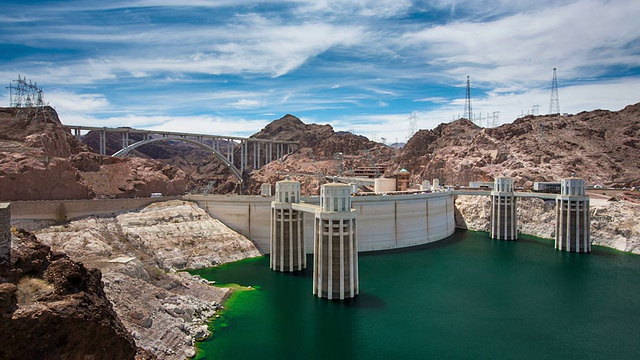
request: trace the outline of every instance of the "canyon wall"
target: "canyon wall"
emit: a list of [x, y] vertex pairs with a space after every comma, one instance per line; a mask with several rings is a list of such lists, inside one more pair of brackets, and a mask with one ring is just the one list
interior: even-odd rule
[[[619, 250], [640, 254], [640, 224], [636, 221], [640, 213], [640, 204], [626, 201], [609, 201], [598, 199], [592, 199], [590, 206], [591, 221], [590, 232], [592, 244], [609, 247]], [[555, 239], [555, 202], [546, 200], [518, 198], [518, 207], [517, 212], [519, 233], [544, 238]], [[460, 228], [481, 231], [488, 231], [490, 222], [491, 210], [489, 197], [471, 196], [458, 196], [455, 203], [456, 207], [456, 226]]]

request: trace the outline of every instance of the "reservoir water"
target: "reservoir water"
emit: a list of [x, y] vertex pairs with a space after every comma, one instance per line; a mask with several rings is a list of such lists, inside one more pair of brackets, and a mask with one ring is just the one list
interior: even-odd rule
[[226, 302], [223, 314], [211, 324], [213, 336], [199, 345], [198, 359], [463, 359], [621, 359], [640, 358], [640, 257], [597, 246], [588, 254], [565, 253], [554, 249], [553, 241], [526, 237], [510, 242], [493, 240], [485, 233], [458, 230], [448, 239], [426, 246], [402, 250], [360, 254], [360, 295], [347, 301], [330, 301], [312, 296], [312, 265], [310, 256], [306, 271], [298, 273], [271, 272], [267, 256], [192, 272], [221, 284], [236, 284], [253, 288], [245, 291], [238, 291]]

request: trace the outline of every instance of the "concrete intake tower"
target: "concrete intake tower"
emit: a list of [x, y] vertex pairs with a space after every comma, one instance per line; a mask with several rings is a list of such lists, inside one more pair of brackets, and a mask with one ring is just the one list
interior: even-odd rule
[[513, 186], [514, 182], [513, 178], [505, 177], [499, 177], [494, 180], [494, 189], [491, 194], [491, 239], [512, 240], [517, 239], [517, 218], [516, 211], [517, 209], [516, 198], [513, 191]]
[[275, 200], [271, 204], [271, 233], [270, 240], [271, 244], [270, 265], [272, 270], [284, 272], [289, 272], [302, 270], [306, 268], [306, 255], [304, 239], [304, 212], [292, 209], [292, 204], [299, 203], [300, 199], [300, 183], [296, 181], [285, 180], [276, 182]]
[[555, 248], [560, 250], [574, 252], [590, 252], [591, 248], [590, 237], [590, 210], [589, 198], [585, 193], [585, 180], [577, 178], [561, 179], [561, 192], [556, 198], [556, 223]]
[[356, 228], [356, 210], [351, 208], [350, 186], [346, 184], [329, 183], [321, 186], [320, 208], [315, 211], [313, 294], [321, 298], [334, 299], [342, 299], [355, 297], [359, 292], [358, 261], [357, 235]]

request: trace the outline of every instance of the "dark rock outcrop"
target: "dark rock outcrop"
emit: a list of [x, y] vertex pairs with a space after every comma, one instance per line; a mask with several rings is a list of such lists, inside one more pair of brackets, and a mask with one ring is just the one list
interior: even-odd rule
[[[3, 344], [0, 348], [0, 359], [135, 359], [137, 351], [134, 340], [124, 327], [114, 311], [104, 292], [99, 270], [86, 268], [80, 263], [72, 261], [64, 254], [51, 252], [48, 246], [40, 244], [34, 236], [27, 232], [21, 232], [14, 237], [11, 266], [1, 268], [0, 274], [0, 336]], [[140, 354], [138, 358], [144, 358], [144, 354]]]
[[640, 104], [635, 104], [618, 111], [599, 110], [564, 116], [557, 115], [527, 116], [495, 128], [481, 128], [464, 119], [441, 125], [432, 130], [419, 130], [408, 142], [393, 162], [395, 167], [404, 167], [412, 173], [414, 183], [427, 179], [439, 178], [440, 183], [466, 185], [471, 181], [492, 181], [495, 177], [504, 175], [514, 177], [517, 186], [530, 187], [534, 181], [556, 181], [573, 173], [586, 179], [588, 183], [609, 186], [631, 187], [640, 185], [640, 149], [638, 145], [640, 137]]

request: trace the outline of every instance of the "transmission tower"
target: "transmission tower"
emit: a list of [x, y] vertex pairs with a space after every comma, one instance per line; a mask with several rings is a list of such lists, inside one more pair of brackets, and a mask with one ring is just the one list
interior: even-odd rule
[[417, 132], [417, 115], [415, 111], [413, 111], [410, 115], [408, 119], [409, 121], [409, 128], [408, 132], [407, 141]]
[[467, 77], [466, 90], [466, 97], [465, 101], [464, 114], [463, 118], [467, 119], [468, 120], [473, 121], [472, 116], [473, 116], [471, 102], [471, 94], [470, 79], [468, 75]]
[[539, 111], [540, 105], [533, 105], [531, 109], [531, 114], [535, 116], [539, 115]]
[[553, 76], [551, 94], [549, 109], [549, 114], [559, 114], [560, 112], [558, 89], [556, 72], [556, 68], [553, 69], [553, 70]]
[[498, 127], [499, 123], [499, 115], [500, 111], [494, 111], [492, 115], [492, 128]]
[[19, 109], [16, 113], [16, 120], [22, 109], [26, 110], [28, 116], [30, 116], [31, 112], [35, 112], [35, 118], [36, 122], [38, 113], [42, 113], [46, 120], [46, 115], [43, 108], [48, 105], [44, 100], [43, 91], [41, 87], [38, 87], [37, 83], [32, 83], [30, 79], [27, 83], [26, 77], [22, 77], [18, 74], [18, 79], [12, 81], [8, 87], [9, 93], [10, 106]]

